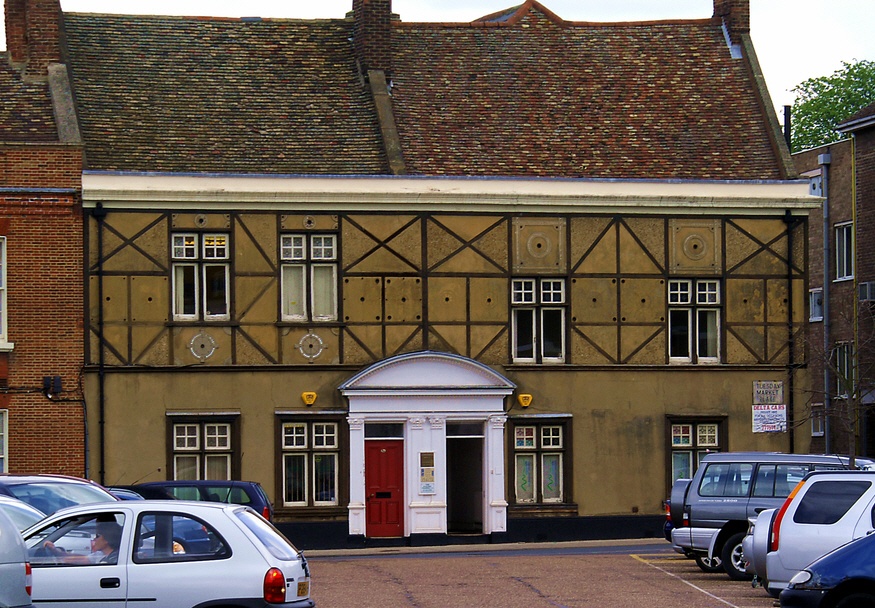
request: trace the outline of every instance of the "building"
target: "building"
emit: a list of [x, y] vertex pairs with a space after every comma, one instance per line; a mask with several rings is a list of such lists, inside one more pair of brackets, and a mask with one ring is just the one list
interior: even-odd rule
[[818, 201], [794, 170], [750, 44], [748, 2], [715, 0], [714, 15], [695, 20], [597, 24], [566, 22], [535, 0], [469, 23], [406, 23], [392, 13], [389, 0], [355, 1], [346, 19], [233, 19], [63, 14], [64, 48], [85, 149], [87, 336], [85, 386], [93, 476], [108, 484], [163, 478], [227, 477], [259, 480], [274, 499], [278, 520], [298, 541], [353, 543], [398, 537], [409, 543], [441, 542], [457, 532], [494, 540], [659, 534], [658, 515], [673, 479], [690, 473], [708, 450], [807, 450], [809, 436], [797, 436], [793, 423], [809, 380], [805, 371], [808, 214]]
[[872, 386], [875, 340], [872, 303], [875, 299], [875, 253], [867, 237], [873, 231], [872, 203], [875, 186], [874, 123], [875, 106], [869, 106], [839, 125], [839, 129], [850, 137], [827, 145], [794, 154], [794, 160], [801, 175], [810, 179], [812, 193], [825, 197], [822, 209], [812, 216], [810, 235], [810, 362], [812, 382], [805, 419], [810, 421], [814, 450], [869, 456], [875, 454], [875, 425], [872, 420]]
[[[72, 107], [72, 98], [65, 66], [61, 64], [57, 32], [57, 11], [38, 6], [29, 7], [31, 20], [25, 20], [25, 2], [6, 2], [7, 51], [0, 65], [0, 272], [0, 472], [27, 473], [48, 471], [83, 476], [87, 468], [86, 457], [83, 382], [83, 230], [81, 200], [82, 151]], [[35, 33], [54, 24], [52, 42], [43, 44]]]

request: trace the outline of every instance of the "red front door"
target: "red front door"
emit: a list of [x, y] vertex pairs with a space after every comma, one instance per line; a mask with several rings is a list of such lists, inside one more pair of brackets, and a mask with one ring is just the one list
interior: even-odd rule
[[366, 504], [366, 536], [371, 537], [400, 537], [404, 534], [403, 440], [370, 440], [365, 443], [366, 449], [365, 462]]

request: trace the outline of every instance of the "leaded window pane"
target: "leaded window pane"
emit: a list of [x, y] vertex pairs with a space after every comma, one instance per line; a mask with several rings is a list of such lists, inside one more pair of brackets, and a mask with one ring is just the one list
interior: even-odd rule
[[283, 425], [283, 449], [307, 448], [307, 425], [303, 423], [287, 423]]
[[535, 502], [536, 475], [535, 466], [535, 454], [516, 454], [515, 459], [515, 492], [517, 502], [525, 503], [528, 502]]
[[515, 447], [518, 449], [534, 449], [536, 446], [536, 427], [532, 426], [515, 426]]
[[561, 460], [562, 458], [560, 454], [544, 454], [542, 458], [542, 496], [544, 502], [557, 502], [561, 500], [562, 496], [562, 473]]
[[281, 259], [285, 261], [302, 261], [306, 259], [306, 241], [304, 235], [283, 235], [281, 238]]

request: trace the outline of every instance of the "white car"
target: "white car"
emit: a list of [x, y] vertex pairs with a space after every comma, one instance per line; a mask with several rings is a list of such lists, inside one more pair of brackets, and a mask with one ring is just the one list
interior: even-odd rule
[[0, 509], [0, 607], [31, 607], [31, 567], [27, 562], [27, 555], [25, 545], [17, 527], [4, 512]]
[[263, 607], [308, 608], [316, 605], [310, 598], [310, 576], [307, 562], [302, 553], [265, 519], [250, 508], [239, 505], [202, 502], [143, 500], [93, 504], [62, 509], [23, 532], [33, 570], [33, 601], [45, 608], [92, 605], [110, 608], [122, 608], [126, 606], [187, 607], [206, 605], [234, 608]]
[[0, 511], [3, 511], [9, 517], [19, 530], [23, 530], [29, 527], [46, 516], [44, 513], [36, 508], [20, 500], [6, 496], [0, 494]]
[[763, 510], [753, 521], [743, 542], [743, 552], [748, 573], [753, 574], [772, 596], [777, 597], [795, 575], [819, 557], [855, 539], [872, 533], [875, 528], [875, 471], [823, 471], [810, 473], [788, 498], [780, 509]]

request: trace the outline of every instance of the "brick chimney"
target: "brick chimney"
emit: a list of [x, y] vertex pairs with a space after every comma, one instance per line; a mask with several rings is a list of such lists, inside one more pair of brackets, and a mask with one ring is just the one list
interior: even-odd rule
[[368, 70], [383, 70], [389, 78], [392, 72], [391, 51], [391, 23], [392, 17], [391, 0], [353, 0], [354, 31], [353, 35], [355, 52], [363, 74], [367, 74]]
[[738, 44], [740, 34], [750, 33], [750, 5], [749, 0], [714, 0], [714, 17], [722, 19], [731, 39], [732, 43]]
[[60, 61], [60, 46], [59, 29], [61, 9], [59, 0], [5, 0], [5, 19], [7, 47], [10, 63], [17, 68], [23, 68], [23, 77], [27, 80], [46, 80], [48, 76], [47, 68], [49, 64]]

